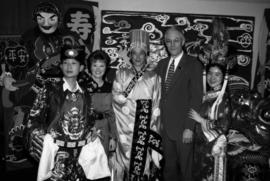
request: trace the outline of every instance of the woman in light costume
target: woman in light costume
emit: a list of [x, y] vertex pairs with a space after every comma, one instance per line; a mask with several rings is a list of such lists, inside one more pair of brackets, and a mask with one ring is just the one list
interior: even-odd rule
[[161, 85], [160, 84], [160, 79], [153, 71], [149, 69], [149, 62], [147, 62], [147, 58], [149, 51], [149, 40], [148, 33], [142, 30], [136, 30], [138, 29], [130, 31], [130, 44], [129, 55], [131, 64], [124, 67], [120, 67], [116, 74], [116, 78], [113, 84], [113, 108], [115, 112], [118, 142], [114, 159], [115, 176], [115, 180], [119, 181], [124, 180], [149, 180], [154, 175], [151, 171], [153, 167], [158, 168], [160, 159], [161, 159], [160, 148], [161, 140], [159, 135], [160, 125], [159, 117], [160, 113], [159, 106]]

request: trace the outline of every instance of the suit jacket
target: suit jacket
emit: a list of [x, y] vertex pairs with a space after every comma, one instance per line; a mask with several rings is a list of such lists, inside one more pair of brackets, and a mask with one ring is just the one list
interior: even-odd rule
[[184, 129], [188, 129], [193, 130], [195, 121], [189, 118], [188, 117], [188, 111], [192, 108], [198, 111], [202, 100], [203, 91], [202, 84], [202, 65], [199, 61], [194, 58], [184, 54], [181, 59], [175, 71], [172, 82], [169, 89], [167, 93], [165, 93], [165, 80], [170, 57], [160, 60], [156, 70], [160, 76], [162, 81], [161, 102], [160, 106], [161, 108], [161, 120], [163, 127], [170, 139], [176, 140], [178, 138], [182, 136]]

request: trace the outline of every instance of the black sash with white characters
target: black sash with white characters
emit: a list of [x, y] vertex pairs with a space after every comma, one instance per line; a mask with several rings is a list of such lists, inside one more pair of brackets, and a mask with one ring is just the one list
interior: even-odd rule
[[124, 96], [127, 97], [128, 97], [129, 94], [136, 84], [138, 80], [142, 75], [143, 77], [144, 72], [146, 71], [147, 65], [143, 67], [141, 71], [137, 72], [133, 66], [133, 69], [135, 73], [135, 75], [132, 79], [123, 93]]
[[137, 100], [136, 114], [135, 119], [133, 138], [132, 148], [131, 153], [130, 165], [129, 176], [129, 180], [133, 181], [134, 180], [142, 180], [145, 167], [147, 152], [148, 147], [149, 147], [161, 153], [161, 139], [160, 135], [159, 135], [153, 131], [150, 130], [150, 126], [152, 111], [152, 100]]

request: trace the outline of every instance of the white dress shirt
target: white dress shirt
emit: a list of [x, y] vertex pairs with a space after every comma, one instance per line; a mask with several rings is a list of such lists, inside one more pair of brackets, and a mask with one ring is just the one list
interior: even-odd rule
[[183, 54], [183, 50], [179, 55], [173, 58], [174, 57], [171, 57], [167, 68], [166, 78], [165, 81], [167, 78], [167, 76], [170, 65], [174, 59], [174, 72], [175, 72], [178, 65], [184, 53]]

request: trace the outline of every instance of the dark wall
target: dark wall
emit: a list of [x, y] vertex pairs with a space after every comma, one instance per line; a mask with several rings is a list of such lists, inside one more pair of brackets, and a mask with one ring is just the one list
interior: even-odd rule
[[[17, 35], [21, 34], [27, 30], [28, 29], [34, 26], [34, 23], [32, 17], [32, 12], [34, 8], [38, 3], [46, 1], [47, 0], [1, 0], [0, 3], [0, 35]], [[63, 7], [64, 0], [50, 0], [59, 6], [61, 11], [61, 7]]]

